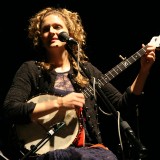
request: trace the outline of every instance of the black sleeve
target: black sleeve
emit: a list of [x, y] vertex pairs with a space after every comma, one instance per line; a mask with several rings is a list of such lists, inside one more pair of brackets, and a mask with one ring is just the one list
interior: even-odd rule
[[97, 84], [98, 83], [99, 83], [102, 78], [102, 84], [101, 82], [100, 88], [104, 94], [107, 100], [110, 103], [118, 110], [120, 110], [124, 108], [133, 107], [140, 102], [140, 100], [142, 96], [140, 95], [133, 95], [135, 94], [131, 93], [130, 86], [122, 93], [116, 88], [114, 87], [110, 81], [105, 82], [105, 80], [103, 78], [104, 74], [94, 66], [90, 63], [86, 63], [86, 65], [85, 65], [89, 72], [92, 79], [95, 78]]
[[27, 103], [27, 101], [31, 95], [32, 90], [31, 89], [31, 88], [36, 89], [36, 68], [37, 70], [35, 63], [32, 61], [28, 61], [30, 62], [24, 62], [20, 67], [16, 73], [14, 77], [13, 81], [9, 90], [4, 101], [4, 103], [2, 107], [2, 109], [4, 116], [13, 121], [17, 123], [22, 123], [29, 122], [30, 120], [30, 115], [32, 112], [35, 106], [35, 104], [33, 103]]

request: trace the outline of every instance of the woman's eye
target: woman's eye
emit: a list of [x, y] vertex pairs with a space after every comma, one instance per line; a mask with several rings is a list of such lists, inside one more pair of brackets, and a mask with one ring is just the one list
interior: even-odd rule
[[50, 28], [50, 26], [47, 26], [43, 28], [42, 31], [43, 33], [48, 32], [49, 32]]
[[59, 30], [63, 28], [62, 27], [61, 25], [55, 25], [51, 26], [44, 26], [42, 29], [42, 33], [44, 33], [48, 32], [53, 29], [55, 30]]
[[62, 28], [60, 25], [55, 26], [54, 28], [58, 30]]

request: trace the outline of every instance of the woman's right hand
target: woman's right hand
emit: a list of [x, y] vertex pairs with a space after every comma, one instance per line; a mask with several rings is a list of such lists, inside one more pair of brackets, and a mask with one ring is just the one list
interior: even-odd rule
[[83, 106], [85, 103], [85, 98], [83, 94], [81, 93], [79, 93], [73, 92], [63, 97], [58, 97], [58, 103], [60, 106], [61, 107], [65, 107], [69, 109], [76, 108], [83, 107]]

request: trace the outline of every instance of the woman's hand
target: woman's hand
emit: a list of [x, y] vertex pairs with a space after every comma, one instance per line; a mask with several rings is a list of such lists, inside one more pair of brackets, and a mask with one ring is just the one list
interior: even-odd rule
[[[153, 45], [149, 43], [147, 49], [146, 48], [146, 52], [141, 58], [141, 71], [143, 72], [147, 72], [148, 73], [149, 72], [151, 67], [155, 61], [156, 57], [155, 52], [156, 47]], [[146, 45], [142, 44], [142, 48], [143, 47]]]
[[83, 106], [85, 103], [85, 98], [83, 94], [81, 93], [77, 93], [73, 92], [63, 97], [58, 97], [58, 103], [60, 106], [61, 107], [66, 107], [70, 109], [70, 108], [73, 109], [71, 108], [83, 107]]
[[[135, 94], [136, 95], [141, 95], [141, 94], [143, 91], [144, 86], [147, 78], [149, 74], [151, 67], [155, 61], [156, 56], [155, 55], [155, 49], [156, 49], [155, 45], [149, 43], [147, 46], [146, 51], [146, 53], [142, 56], [140, 61], [141, 63], [141, 68], [139, 73], [134, 81], [131, 86], [131, 92]], [[146, 45], [142, 44], [142, 48], [143, 47]]]

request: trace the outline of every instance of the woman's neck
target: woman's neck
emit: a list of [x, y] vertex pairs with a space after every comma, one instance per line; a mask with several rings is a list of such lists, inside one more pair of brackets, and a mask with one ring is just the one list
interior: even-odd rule
[[48, 63], [49, 63], [53, 65], [56, 72], [65, 72], [70, 70], [70, 63], [68, 57], [68, 53], [66, 50], [63, 52], [49, 53], [48, 58]]
[[66, 72], [70, 70], [70, 65], [69, 61], [66, 63], [61, 64], [63, 65], [57, 66], [55, 67], [55, 71], [58, 73]]

